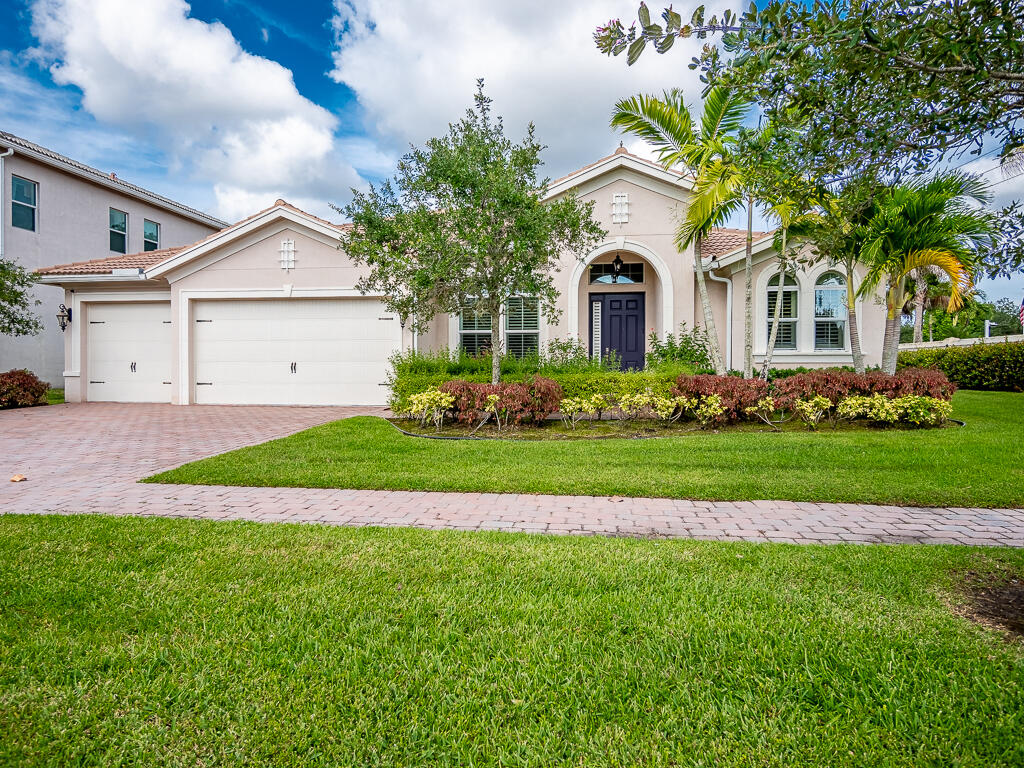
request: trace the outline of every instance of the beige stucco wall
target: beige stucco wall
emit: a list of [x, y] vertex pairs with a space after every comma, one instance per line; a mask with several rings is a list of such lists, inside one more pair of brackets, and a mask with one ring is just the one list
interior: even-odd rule
[[[109, 207], [129, 213], [128, 253], [142, 252], [143, 248], [143, 220], [148, 219], [161, 224], [161, 248], [190, 244], [208, 235], [214, 228], [122, 193], [103, 187], [20, 154], [15, 147], [15, 154], [4, 159], [4, 177], [0, 186], [0, 203], [3, 207], [3, 255], [30, 270], [52, 265], [115, 256], [109, 249]], [[43, 321], [44, 330], [37, 336], [15, 338], [0, 335], [0, 370], [25, 367], [57, 387], [62, 377], [64, 342], [55, 318], [58, 306], [63, 300], [60, 287], [38, 285], [33, 292], [41, 303], [34, 308]], [[13, 174], [37, 183], [36, 232], [11, 227], [11, 178]]]

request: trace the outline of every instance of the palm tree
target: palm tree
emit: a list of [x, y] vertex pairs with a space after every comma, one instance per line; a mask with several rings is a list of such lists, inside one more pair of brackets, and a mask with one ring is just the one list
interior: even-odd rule
[[769, 206], [770, 210], [780, 222], [779, 230], [776, 234], [775, 246], [779, 254], [781, 269], [780, 285], [776, 297], [772, 325], [760, 374], [761, 379], [767, 380], [775, 349], [783, 304], [783, 285], [785, 277], [790, 271], [789, 267], [790, 255], [787, 251], [788, 245], [788, 235], [790, 228], [804, 216], [808, 215], [806, 211], [802, 211], [798, 202], [790, 198], [785, 198]]
[[[661, 98], [643, 94], [616, 102], [611, 125], [643, 139], [651, 145], [663, 167], [683, 167], [694, 176], [698, 189], [706, 169], [714, 162], [730, 155], [749, 104], [731, 90], [715, 87], [710, 90], [704, 102], [698, 125], [684, 101], [682, 90], [674, 89], [664, 92]], [[713, 226], [725, 220], [720, 211], [705, 216], [698, 226], [689, 225], [692, 203], [686, 217], [680, 224], [676, 234], [676, 246], [681, 251], [693, 244], [695, 253], [694, 266], [705, 325], [711, 348], [711, 356], [716, 372], [721, 375], [727, 371], [722, 357], [706, 284], [704, 269], [700, 254], [702, 239]]]
[[922, 177], [890, 188], [876, 200], [870, 220], [861, 228], [862, 244], [859, 257], [869, 268], [858, 293], [866, 296], [884, 282], [887, 309], [881, 369], [889, 374], [895, 372], [899, 340], [900, 312], [907, 299], [905, 288], [908, 275], [917, 270], [932, 269], [945, 275], [950, 281], [950, 310], [956, 312], [973, 285], [978, 249], [991, 244], [997, 225], [992, 214], [980, 209], [974, 204], [987, 202], [990, 196], [985, 185], [975, 177], [949, 171], [930, 178]]

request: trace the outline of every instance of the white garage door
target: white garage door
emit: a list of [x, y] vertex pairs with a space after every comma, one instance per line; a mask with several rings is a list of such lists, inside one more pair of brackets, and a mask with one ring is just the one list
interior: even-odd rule
[[387, 400], [386, 380], [390, 355], [400, 348], [400, 323], [395, 315], [386, 311], [378, 299], [352, 297], [340, 299], [292, 299], [196, 301], [193, 309], [194, 401], [201, 404], [379, 405]]
[[171, 394], [172, 328], [169, 302], [144, 303], [89, 304], [87, 310], [87, 400], [92, 401], [145, 402], [169, 402]]

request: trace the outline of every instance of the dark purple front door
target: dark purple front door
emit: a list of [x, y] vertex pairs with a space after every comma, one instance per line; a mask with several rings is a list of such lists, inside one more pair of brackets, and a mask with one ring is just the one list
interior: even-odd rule
[[[644, 293], [591, 293], [590, 298], [590, 323], [591, 355], [596, 354], [598, 344], [602, 358], [614, 352], [620, 360], [622, 369], [643, 369], [645, 361], [645, 310]], [[594, 332], [599, 327], [599, 333]]]

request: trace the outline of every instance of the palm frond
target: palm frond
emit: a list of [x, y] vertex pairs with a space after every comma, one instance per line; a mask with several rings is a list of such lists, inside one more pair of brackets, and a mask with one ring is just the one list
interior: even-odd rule
[[662, 97], [644, 94], [621, 100], [616, 103], [610, 126], [643, 139], [653, 147], [663, 165], [670, 166], [681, 162], [686, 147], [694, 143], [693, 119], [683, 101], [682, 93], [678, 88], [664, 92]]

